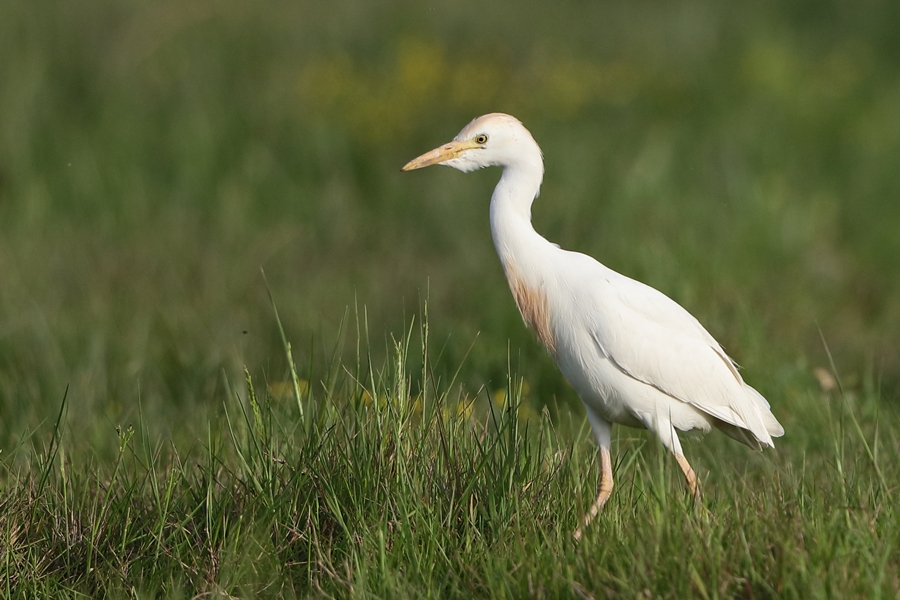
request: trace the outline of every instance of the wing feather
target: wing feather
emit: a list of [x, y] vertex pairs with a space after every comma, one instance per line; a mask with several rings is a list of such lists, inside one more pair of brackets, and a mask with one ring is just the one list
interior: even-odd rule
[[694, 317], [678, 304], [659, 291], [610, 270], [600, 281], [594, 296], [600, 301], [596, 319], [591, 325], [593, 339], [602, 354], [623, 372], [679, 401], [687, 403], [724, 423], [748, 430], [763, 444], [773, 446], [771, 435], [779, 435], [783, 432], [764, 398], [744, 382], [735, 365], [718, 343]]

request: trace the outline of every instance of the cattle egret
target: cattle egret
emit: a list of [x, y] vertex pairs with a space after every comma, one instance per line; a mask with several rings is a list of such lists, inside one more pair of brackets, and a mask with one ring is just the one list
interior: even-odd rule
[[528, 130], [513, 116], [496, 113], [474, 119], [451, 141], [410, 161], [402, 168], [403, 172], [441, 163], [464, 172], [494, 165], [504, 169], [490, 201], [490, 222], [494, 244], [519, 311], [582, 400], [599, 449], [601, 474], [597, 496], [575, 533], [576, 540], [608, 501], [614, 486], [610, 452], [612, 423], [651, 430], [674, 456], [694, 497], [698, 496], [698, 479], [685, 457], [676, 430], [708, 432], [713, 425], [732, 438], [755, 449], [774, 447], [773, 438], [785, 432], [762, 395], [744, 382], [736, 366], [706, 329], [687, 311], [660, 291], [613, 271], [585, 254], [563, 250], [537, 233], [531, 224], [531, 207], [540, 190], [544, 171], [541, 150]]

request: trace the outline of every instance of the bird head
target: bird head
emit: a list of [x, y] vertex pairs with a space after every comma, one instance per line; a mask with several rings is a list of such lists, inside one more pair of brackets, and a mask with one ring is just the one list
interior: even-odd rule
[[490, 166], [508, 167], [523, 164], [533, 167], [537, 166], [543, 172], [541, 153], [540, 149], [528, 130], [515, 118], [509, 115], [500, 113], [492, 113], [474, 119], [451, 141], [408, 162], [401, 170], [406, 171], [414, 170], [436, 164], [441, 164], [466, 172]]

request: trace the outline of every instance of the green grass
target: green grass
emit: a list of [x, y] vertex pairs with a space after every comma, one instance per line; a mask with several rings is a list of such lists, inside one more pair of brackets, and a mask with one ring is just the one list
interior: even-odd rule
[[8, 596], [190, 597], [198, 593], [216, 596], [465, 597], [892, 597], [897, 594], [900, 520], [895, 503], [900, 453], [896, 420], [877, 416], [880, 398], [810, 394], [801, 400], [811, 411], [800, 437], [777, 452], [756, 456], [720, 437], [708, 440], [709, 452], [687, 445], [705, 480], [705, 499], [694, 506], [671, 459], [648, 437], [621, 430], [615, 444], [617, 493], [580, 544], [570, 535], [592, 499], [596, 476], [595, 452], [583, 423], [554, 423], [547, 412], [527, 414], [521, 403], [522, 380], [511, 379], [505, 400], [465, 395], [454, 382], [434, 379], [425, 326], [394, 342], [392, 357], [383, 365], [372, 366], [364, 353], [352, 371], [335, 364], [319, 386], [306, 387], [299, 396], [270, 394], [258, 379], [232, 383], [233, 396], [194, 447], [180, 450], [163, 441], [151, 442], [142, 421], [117, 432], [118, 454], [103, 462], [86, 448], [60, 441], [58, 426], [36, 434], [4, 460], [7, 487], [0, 498], [0, 567]]
[[[900, 235], [900, 66], [896, 3], [869, 1], [852, 5], [755, 2], [734, 6], [716, 2], [547, 3], [275, 3], [10, 0], [0, 10], [0, 588], [12, 596], [261, 596], [894, 597], [900, 594], [898, 536], [900, 352]], [[533, 213], [538, 231], [666, 292], [695, 314], [745, 368], [745, 378], [767, 396], [787, 432], [775, 451], [757, 455], [716, 434], [685, 448], [705, 484], [703, 509], [691, 506], [672, 461], [643, 433], [619, 428], [614, 449], [618, 487], [608, 508], [579, 546], [570, 537], [596, 486], [595, 452], [578, 400], [520, 321], [492, 248], [486, 206], [498, 173], [398, 172], [404, 162], [452, 137], [472, 117], [498, 109], [521, 117], [544, 149], [548, 174]], [[816, 369], [837, 375], [843, 389], [823, 390]], [[430, 332], [421, 331], [427, 299]]]

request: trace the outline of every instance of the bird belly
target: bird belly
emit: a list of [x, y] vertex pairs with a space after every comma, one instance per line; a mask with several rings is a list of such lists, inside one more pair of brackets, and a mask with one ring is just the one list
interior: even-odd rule
[[584, 404], [596, 414], [609, 422], [637, 428], [645, 428], [658, 431], [661, 425], [669, 423], [677, 429], [684, 431], [699, 429], [705, 432], [710, 429], [711, 423], [709, 416], [689, 404], [672, 397], [656, 388], [635, 379], [623, 371], [586, 340], [581, 344], [564, 343], [558, 336], [558, 345], [557, 359], [560, 370], [578, 394]]
[[597, 356], [587, 357], [580, 353], [576, 356], [561, 350], [557, 357], [560, 370], [585, 405], [597, 415], [610, 422], [632, 427], [643, 428], [642, 421], [634, 415], [629, 406], [629, 398], [622, 394], [621, 386], [617, 385], [615, 374], [609, 371], [615, 368], [607, 358]]

